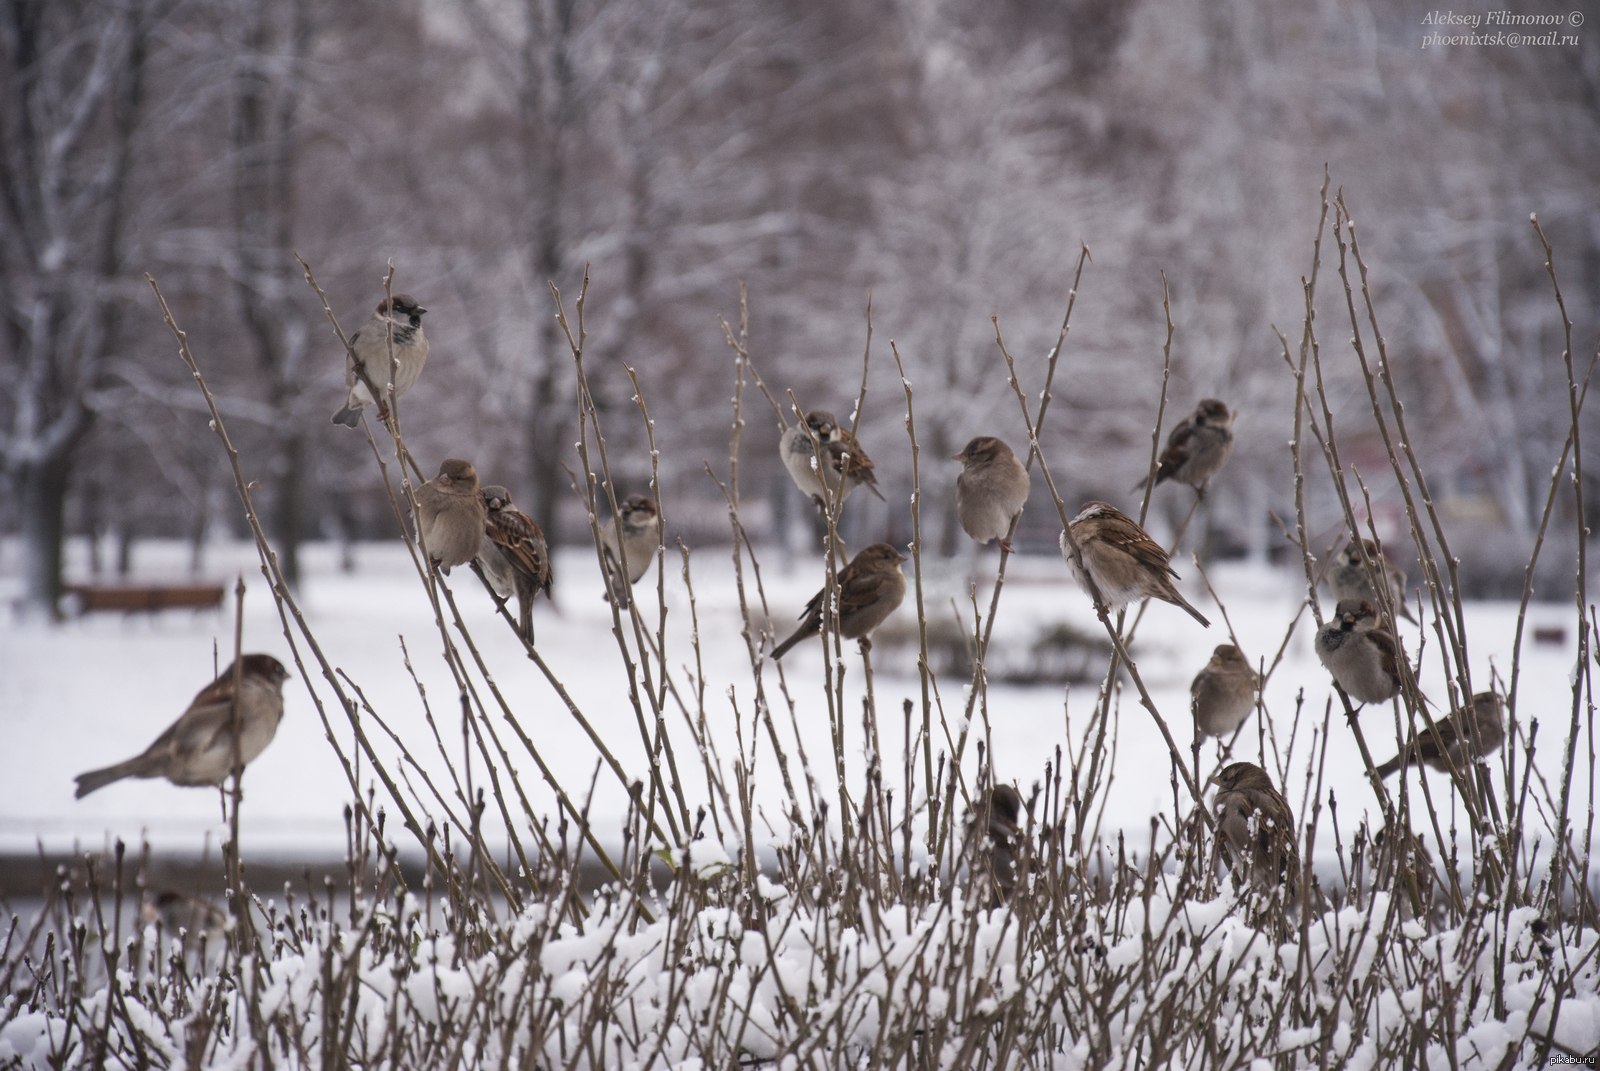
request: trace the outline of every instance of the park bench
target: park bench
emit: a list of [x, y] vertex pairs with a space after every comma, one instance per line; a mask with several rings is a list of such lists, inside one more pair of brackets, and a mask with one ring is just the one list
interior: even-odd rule
[[205, 610], [220, 607], [225, 593], [224, 585], [217, 584], [165, 584], [131, 585], [65, 584], [62, 588], [62, 606], [70, 616], [78, 616], [96, 612], [151, 613], [171, 609]]

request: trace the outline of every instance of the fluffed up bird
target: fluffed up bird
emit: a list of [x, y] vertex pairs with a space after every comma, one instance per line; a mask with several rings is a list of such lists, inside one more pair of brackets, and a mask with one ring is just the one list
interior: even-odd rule
[[1234, 874], [1245, 877], [1261, 892], [1283, 887], [1291, 903], [1298, 900], [1299, 863], [1297, 830], [1287, 802], [1262, 768], [1249, 762], [1233, 762], [1216, 773], [1212, 779], [1218, 789], [1213, 806], [1223, 857]]
[[841, 505], [856, 487], [865, 486], [881, 499], [882, 495], [877, 486], [873, 463], [847, 428], [841, 427], [830, 412], [814, 410], [805, 415], [801, 422], [788, 428], [780, 440], [780, 458], [797, 487], [822, 507], [829, 496], [837, 494]]
[[478, 475], [470, 462], [451, 457], [442, 463], [437, 475], [416, 490], [416, 529], [431, 562], [447, 573], [450, 567], [465, 564], [476, 557], [482, 545], [487, 521], [487, 511], [480, 491]]
[[1417, 730], [1396, 757], [1376, 767], [1380, 777], [1388, 777], [1407, 764], [1423, 764], [1447, 773], [1453, 768], [1464, 771], [1473, 761], [1491, 754], [1502, 746], [1505, 734], [1503, 702], [1492, 690], [1475, 694], [1470, 704]]
[[956, 508], [959, 521], [964, 531], [981, 545], [997, 539], [1001, 547], [1008, 552], [1015, 550], [1006, 537], [1014, 520], [1023, 508], [1029, 493], [1030, 477], [1026, 468], [1006, 443], [992, 436], [979, 436], [970, 440], [961, 452], [952, 456], [963, 465], [957, 479]]
[[1220, 469], [1231, 453], [1234, 439], [1232, 428], [1234, 415], [1225, 403], [1217, 399], [1209, 398], [1201, 401], [1191, 415], [1177, 424], [1170, 433], [1165, 447], [1158, 459], [1154, 480], [1157, 486], [1168, 480], [1185, 484], [1202, 494], [1209, 481]]
[[1337, 603], [1347, 600], [1366, 601], [1376, 608], [1382, 605], [1362, 556], [1363, 549], [1377, 575], [1382, 577], [1388, 599], [1398, 616], [1414, 623], [1416, 619], [1410, 612], [1407, 601], [1406, 573], [1385, 554], [1379, 545], [1370, 539], [1351, 539], [1346, 544], [1335, 567], [1328, 574], [1328, 585]]
[[283, 713], [282, 685], [289, 675], [278, 659], [266, 654], [242, 655], [237, 695], [235, 691], [235, 668], [233, 663], [195, 696], [184, 713], [139, 756], [111, 766], [77, 775], [77, 799], [123, 778], [164, 778], [179, 786], [219, 786], [236, 767], [241, 769], [256, 758], [273, 739]]
[[1334, 616], [1318, 632], [1315, 643], [1316, 653], [1335, 681], [1351, 698], [1363, 703], [1387, 701], [1397, 695], [1401, 686], [1399, 671], [1399, 646], [1393, 634], [1378, 626], [1376, 610], [1365, 600], [1347, 599], [1337, 603]]
[[649, 569], [661, 544], [661, 524], [658, 504], [654, 498], [640, 494], [631, 495], [619, 505], [616, 517], [601, 529], [603, 564], [610, 599], [621, 609], [628, 609], [631, 599], [631, 588]]
[[1232, 644], [1217, 645], [1209, 662], [1197, 674], [1191, 683], [1191, 706], [1197, 739], [1203, 736], [1226, 737], [1237, 731], [1254, 708], [1259, 682], [1257, 674], [1238, 647]]
[[1132, 519], [1111, 505], [1100, 501], [1089, 501], [1070, 522], [1071, 540], [1076, 543], [1082, 558], [1082, 569], [1074, 560], [1067, 532], [1061, 534], [1060, 543], [1063, 556], [1080, 586], [1090, 591], [1085, 574], [1092, 579], [1109, 612], [1115, 612], [1135, 600], [1153, 597], [1180, 607], [1205, 627], [1209, 627], [1209, 620], [1185, 600], [1171, 582], [1178, 575], [1171, 569], [1167, 553]]
[[422, 317], [428, 311], [407, 294], [396, 294], [380, 301], [370, 320], [350, 336], [346, 376], [348, 391], [347, 404], [333, 415], [332, 423], [354, 428], [358, 426], [362, 409], [376, 400], [380, 419], [388, 421], [388, 390], [391, 380], [390, 338], [392, 331], [394, 367], [394, 397], [399, 398], [409, 391], [421, 374], [429, 352], [428, 341], [422, 327]]
[[[906, 582], [900, 567], [905, 558], [890, 544], [878, 543], [863, 548], [838, 574], [838, 632], [845, 639], [859, 639], [864, 649], [870, 646], [870, 634], [902, 603], [906, 590]], [[820, 632], [823, 624], [823, 607], [829, 591], [826, 587], [809, 601], [796, 631], [774, 649], [770, 657], [777, 661], [798, 642]]]
[[997, 906], [1010, 899], [1024, 875], [1025, 866], [1023, 836], [1021, 825], [1022, 799], [1017, 789], [1010, 785], [994, 786], [969, 819], [968, 834], [974, 845], [974, 870], [978, 885], [989, 887], [991, 906]]
[[530, 643], [533, 638], [531, 611], [533, 599], [541, 591], [548, 599], [552, 580], [551, 556], [546, 538], [539, 525], [513, 505], [508, 489], [498, 484], [482, 488], [481, 496], [486, 510], [484, 531], [477, 559], [492, 589], [502, 601], [516, 595], [518, 610], [518, 635]]

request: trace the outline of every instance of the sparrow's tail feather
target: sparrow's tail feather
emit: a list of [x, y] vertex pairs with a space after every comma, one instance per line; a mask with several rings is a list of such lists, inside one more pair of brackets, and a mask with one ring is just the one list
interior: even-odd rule
[[810, 637], [816, 630], [802, 627], [773, 649], [769, 657], [774, 661], [778, 660], [792, 648], [802, 640]]
[[75, 779], [77, 786], [74, 797], [79, 799], [110, 784], [128, 777], [136, 777], [151, 776], [142, 766], [143, 755], [117, 764], [78, 775]]
[[346, 405], [334, 414], [331, 419], [331, 423], [348, 427], [353, 429], [359, 427], [361, 411], [360, 407], [354, 407]]
[[1400, 769], [1403, 763], [1403, 753], [1375, 767], [1380, 778], [1387, 778]]
[[865, 486], [877, 497], [882, 501], [887, 501], [886, 498], [879, 489], [875, 481], [865, 483]]
[[1183, 609], [1203, 626], [1209, 628], [1210, 624], [1209, 620], [1201, 613], [1179, 595], [1174, 594], [1175, 596], [1172, 601]]

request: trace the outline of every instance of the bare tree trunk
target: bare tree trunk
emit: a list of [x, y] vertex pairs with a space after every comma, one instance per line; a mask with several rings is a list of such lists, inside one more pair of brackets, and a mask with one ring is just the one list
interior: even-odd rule
[[16, 476], [20, 502], [24, 552], [25, 602], [32, 607], [45, 609], [54, 618], [59, 618], [59, 611], [65, 531], [65, 505], [68, 487], [68, 477], [72, 468], [71, 451], [62, 451], [53, 457], [19, 467]]

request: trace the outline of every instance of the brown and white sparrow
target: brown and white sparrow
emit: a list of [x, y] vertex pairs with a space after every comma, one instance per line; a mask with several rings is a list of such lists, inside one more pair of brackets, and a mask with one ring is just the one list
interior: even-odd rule
[[1111, 505], [1100, 501], [1089, 501], [1070, 522], [1071, 536], [1082, 556], [1082, 568], [1074, 561], [1067, 531], [1060, 536], [1062, 554], [1078, 583], [1088, 591], [1085, 573], [1092, 579], [1109, 612], [1115, 612], [1134, 600], [1153, 597], [1180, 607], [1204, 626], [1209, 627], [1209, 620], [1185, 600], [1171, 582], [1178, 575], [1171, 569], [1167, 553], [1134, 520]]
[[981, 545], [996, 539], [1008, 553], [1014, 549], [1006, 537], [1014, 519], [1021, 511], [1029, 494], [1030, 477], [1026, 468], [1006, 443], [992, 435], [972, 438], [960, 453], [953, 455], [953, 459], [962, 462], [962, 469], [957, 477], [956, 510], [962, 529]]
[[1025, 866], [1023, 836], [1021, 825], [1022, 799], [1017, 789], [1009, 785], [1000, 785], [993, 788], [969, 818], [968, 833], [974, 844], [974, 876], [979, 886], [987, 886], [990, 891], [991, 906], [996, 906], [1010, 899], [1023, 876]]
[[1234, 439], [1232, 428], [1234, 415], [1224, 402], [1213, 398], [1202, 400], [1192, 414], [1177, 424], [1170, 433], [1165, 447], [1158, 459], [1154, 481], [1157, 486], [1169, 479], [1185, 484], [1202, 493], [1208, 482], [1220, 469], [1231, 453]]
[[622, 501], [612, 521], [601, 528], [603, 563], [610, 597], [620, 609], [628, 609], [631, 597], [630, 589], [649, 569], [661, 544], [661, 521], [656, 500], [645, 495], [635, 494]]
[[1246, 878], [1260, 891], [1283, 888], [1291, 902], [1296, 901], [1299, 876], [1298, 837], [1290, 807], [1262, 768], [1249, 762], [1233, 762], [1216, 773], [1211, 780], [1218, 786], [1213, 806], [1222, 857], [1234, 873]]
[[1226, 737], [1237, 731], [1254, 708], [1259, 682], [1256, 672], [1237, 646], [1230, 644], [1217, 645], [1209, 662], [1197, 674], [1191, 683], [1191, 706], [1197, 739], [1203, 736]]
[[487, 512], [480, 490], [477, 473], [470, 462], [451, 457], [442, 463], [437, 475], [416, 490], [416, 529], [430, 560], [447, 573], [450, 567], [464, 564], [474, 559], [480, 550], [486, 528]]
[[1502, 747], [1505, 733], [1503, 704], [1500, 697], [1490, 690], [1475, 695], [1470, 704], [1417, 730], [1396, 757], [1376, 767], [1380, 777], [1387, 777], [1408, 764], [1424, 764], [1444, 772], [1466, 769], [1474, 760], [1487, 756]]
[[1398, 666], [1400, 656], [1398, 643], [1391, 632], [1378, 626], [1377, 614], [1370, 602], [1348, 598], [1337, 603], [1334, 616], [1318, 632], [1315, 643], [1316, 653], [1335, 681], [1351, 698], [1363, 703], [1387, 701], [1399, 693], [1401, 683]]
[[537, 593], [543, 592], [548, 599], [552, 580], [551, 556], [546, 538], [539, 525], [513, 505], [508, 490], [499, 484], [482, 488], [481, 496], [486, 510], [486, 522], [477, 560], [496, 595], [503, 601], [515, 594], [518, 605], [518, 634], [527, 642], [533, 639], [531, 607]]
[[[878, 543], [863, 548], [838, 574], [838, 632], [844, 638], [861, 640], [863, 648], [870, 647], [870, 634], [901, 604], [906, 591], [906, 582], [900, 567], [906, 558], [890, 544]], [[771, 652], [771, 659], [778, 660], [796, 644], [821, 630], [823, 623], [823, 608], [829, 591], [825, 588], [811, 599], [801, 617], [801, 626]]]
[[1417, 619], [1409, 612], [1405, 572], [1386, 555], [1372, 539], [1352, 540], [1345, 546], [1336, 565], [1328, 575], [1328, 585], [1337, 602], [1348, 600], [1366, 601], [1376, 608], [1383, 605], [1376, 594], [1372, 577], [1362, 559], [1363, 548], [1373, 567], [1383, 579], [1389, 601], [1399, 616], [1413, 623]]
[[857, 486], [866, 486], [882, 500], [882, 495], [877, 486], [873, 463], [847, 428], [840, 426], [829, 411], [813, 410], [805, 415], [801, 422], [788, 428], [780, 440], [780, 457], [797, 487], [821, 507], [830, 495], [838, 494], [840, 505]]
[[242, 655], [237, 695], [232, 664], [195, 696], [184, 713], [141, 754], [123, 762], [76, 776], [77, 799], [121, 779], [163, 777], [178, 786], [216, 786], [257, 757], [273, 739], [283, 713], [282, 685], [289, 675], [278, 659], [266, 654]]
[[388, 390], [391, 378], [390, 338], [392, 330], [394, 367], [394, 394], [397, 399], [410, 390], [420, 376], [429, 352], [428, 341], [422, 327], [422, 318], [427, 310], [408, 294], [395, 294], [380, 301], [370, 320], [349, 337], [350, 348], [347, 354], [347, 376], [348, 396], [345, 406], [333, 415], [331, 422], [353, 428], [358, 426], [362, 409], [376, 400], [380, 419], [388, 421]]

